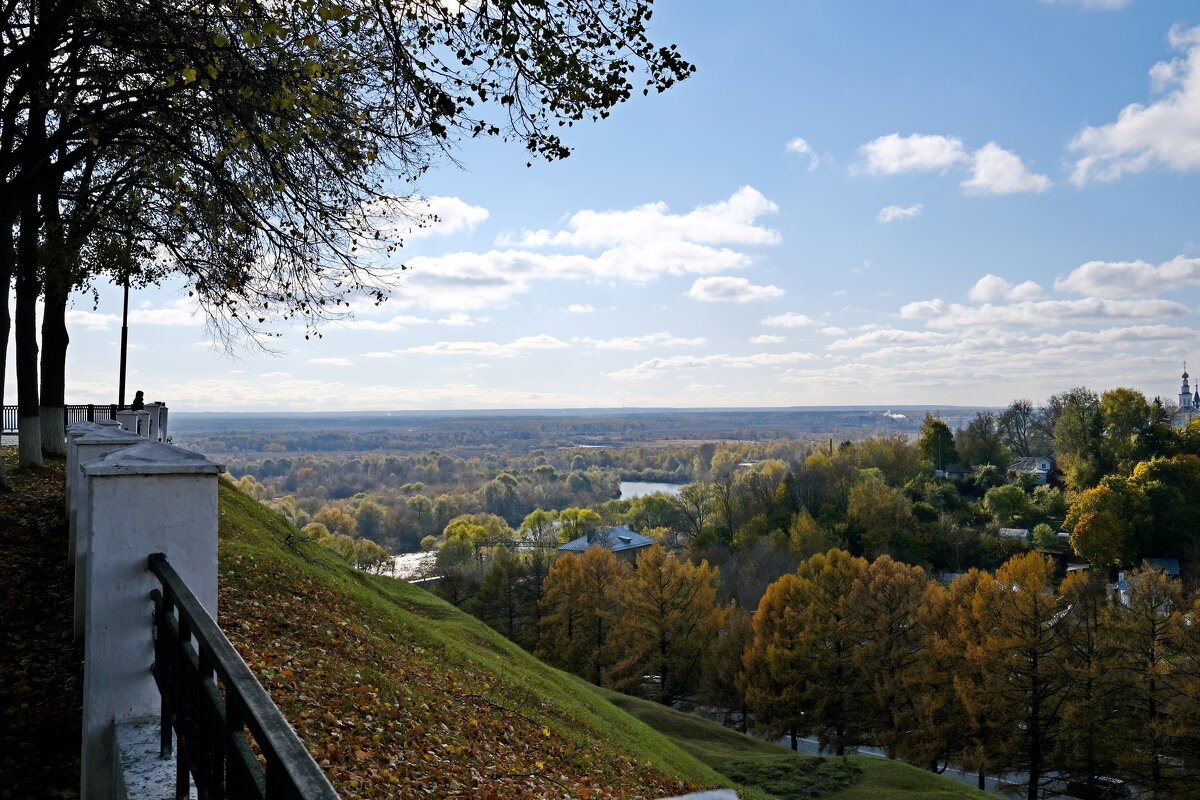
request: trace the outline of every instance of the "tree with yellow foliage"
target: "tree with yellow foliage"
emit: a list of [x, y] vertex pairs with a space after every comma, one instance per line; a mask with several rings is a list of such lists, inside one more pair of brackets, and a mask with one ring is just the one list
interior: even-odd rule
[[544, 589], [539, 657], [551, 664], [575, 673], [600, 686], [612, 660], [611, 649], [607, 645], [614, 618], [614, 609], [618, 608], [622, 589], [630, 567], [606, 548], [592, 547], [579, 556], [568, 554], [559, 558], [547, 574]]
[[[716, 600], [719, 578], [718, 570], [704, 561], [694, 564], [666, 554], [661, 546], [653, 545], [638, 557], [636, 569], [627, 573], [620, 589], [620, 612], [614, 623], [609, 640], [610, 649], [618, 655], [609, 672], [611, 686], [622, 691], [641, 689], [664, 704], [693, 693], [698, 686], [705, 651], [714, 639], [722, 621], [721, 610]], [[651, 687], [643, 685], [647, 675], [656, 676]]]

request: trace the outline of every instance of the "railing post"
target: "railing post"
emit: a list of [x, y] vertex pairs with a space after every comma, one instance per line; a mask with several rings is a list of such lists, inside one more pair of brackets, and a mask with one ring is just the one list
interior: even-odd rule
[[87, 484], [87, 530], [84, 692], [81, 791], [82, 800], [107, 800], [115, 791], [113, 726], [117, 723], [156, 719], [162, 704], [151, 671], [154, 655], [151, 631], [151, 592], [159, 584], [146, 567], [148, 553], [164, 552], [204, 607], [216, 617], [217, 585], [217, 474], [224, 468], [196, 453], [160, 443], [143, 440], [80, 465]]
[[74, 617], [74, 635], [77, 641], [83, 636], [86, 598], [88, 549], [87, 533], [90, 529], [88, 519], [87, 492], [88, 480], [82, 471], [82, 465], [113, 451], [140, 442], [140, 438], [117, 427], [100, 423], [74, 423], [67, 433], [68, 450], [65, 481], [67, 490], [69, 541], [69, 559], [75, 566]]

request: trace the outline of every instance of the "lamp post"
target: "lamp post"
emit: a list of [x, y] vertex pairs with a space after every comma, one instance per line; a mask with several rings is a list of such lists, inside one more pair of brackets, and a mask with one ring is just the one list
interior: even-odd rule
[[123, 308], [120, 349], [119, 380], [119, 386], [118, 407], [123, 409], [125, 405], [126, 375], [127, 357], [129, 283], [127, 274], [123, 279]]

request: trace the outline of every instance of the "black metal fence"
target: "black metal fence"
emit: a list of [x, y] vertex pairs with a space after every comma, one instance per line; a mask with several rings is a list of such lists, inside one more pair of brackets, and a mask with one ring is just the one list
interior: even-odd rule
[[[90, 404], [82, 405], [68, 405], [64, 407], [64, 423], [68, 425], [75, 422], [82, 421], [92, 422], [102, 419], [116, 419], [117, 412], [129, 407], [115, 404], [104, 405]], [[5, 405], [0, 412], [0, 432], [7, 434], [15, 434], [18, 430], [18, 407], [14, 405]]]
[[[173, 729], [177, 746], [176, 798], [189, 798], [189, 781], [194, 783], [199, 800], [250, 798], [257, 800], [337, 800], [338, 795], [274, 703], [226, 637], [161, 553], [149, 556], [149, 568], [162, 584], [162, 590], [154, 590], [154, 676], [162, 697], [161, 757], [171, 757]], [[251, 747], [251, 738], [264, 759], [265, 768]]]

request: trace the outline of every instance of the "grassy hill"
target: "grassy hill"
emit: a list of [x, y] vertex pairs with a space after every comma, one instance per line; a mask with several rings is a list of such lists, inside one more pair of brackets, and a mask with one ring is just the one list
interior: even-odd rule
[[[220, 501], [220, 623], [328, 773], [342, 797], [655, 798], [686, 793], [702, 787], [736, 786], [745, 798], [770, 798], [761, 785], [781, 796], [815, 796], [811, 790], [825, 786], [824, 796], [849, 800], [924, 797], [958, 798], [987, 797], [965, 786], [901, 764], [874, 759], [824, 760], [804, 757], [656, 705], [596, 690], [579, 679], [548, 667], [468, 615], [424, 591], [397, 580], [362, 574], [322, 549], [298, 540], [286, 522], [254, 500], [222, 483]], [[801, 773], [814, 776], [801, 784], [781, 784]], [[739, 775], [740, 786], [725, 775]]]

